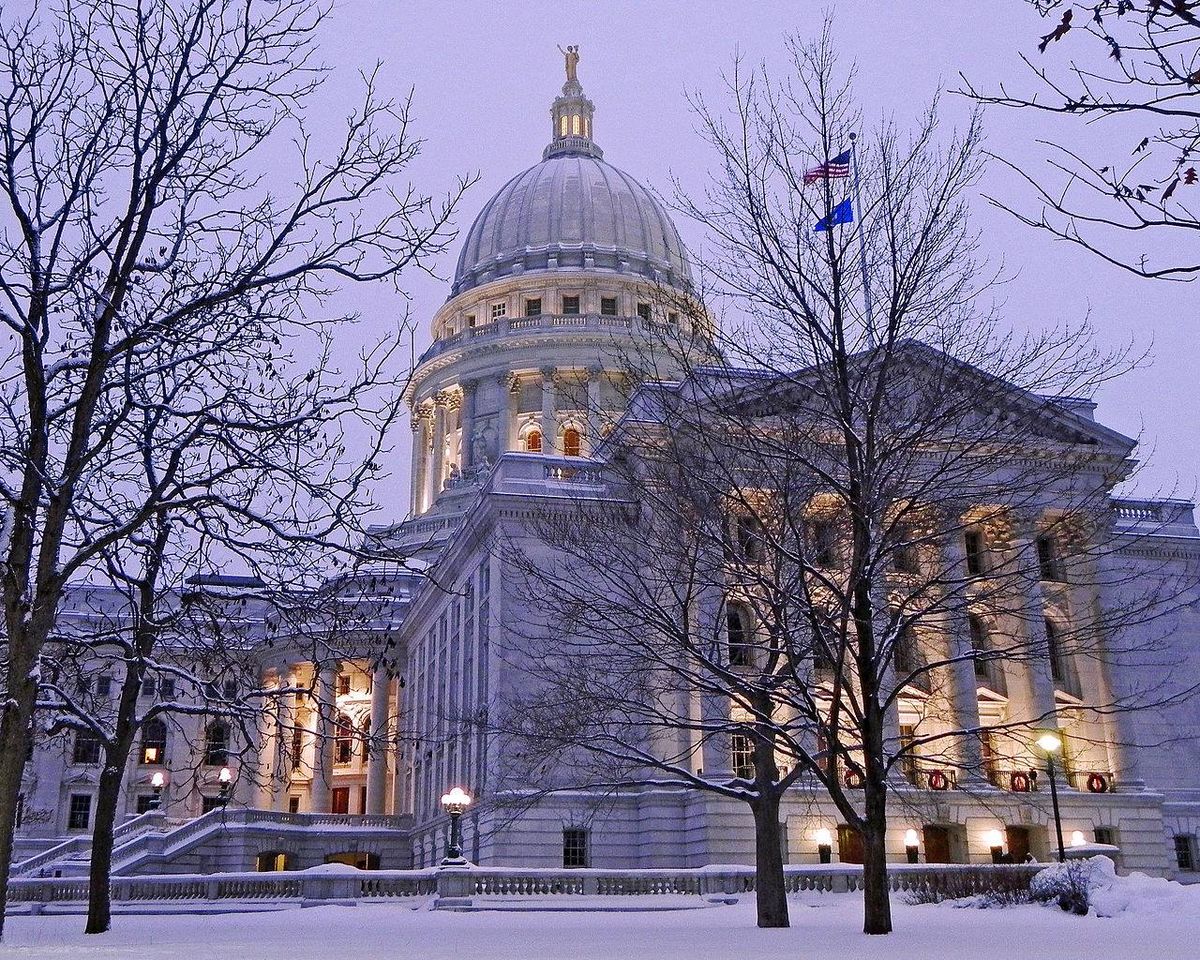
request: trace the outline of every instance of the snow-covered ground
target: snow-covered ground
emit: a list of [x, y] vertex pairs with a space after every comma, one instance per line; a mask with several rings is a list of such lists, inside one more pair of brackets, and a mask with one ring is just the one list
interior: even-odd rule
[[[1157, 881], [1139, 885], [1115, 917], [1073, 917], [1054, 907], [1022, 906], [1003, 909], [963, 909], [948, 905], [894, 905], [895, 934], [883, 938], [860, 934], [862, 901], [858, 894], [800, 895], [792, 898], [792, 928], [785, 930], [757, 930], [752, 897], [730, 906], [636, 912], [432, 912], [423, 904], [364, 904], [354, 907], [326, 906], [266, 913], [199, 916], [117, 916], [110, 935], [84, 937], [81, 916], [10, 917], [0, 957], [70, 960], [324, 960], [343, 958], [358, 960], [506, 960], [647, 958], [651, 960], [738, 960], [755, 955], [784, 958], [923, 960], [1051, 959], [1192, 960], [1200, 955], [1200, 889]], [[623, 903], [654, 907], [698, 902], [681, 898], [621, 898]]]

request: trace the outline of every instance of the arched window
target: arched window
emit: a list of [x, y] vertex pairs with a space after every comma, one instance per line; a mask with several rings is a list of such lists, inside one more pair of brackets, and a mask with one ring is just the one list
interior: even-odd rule
[[167, 738], [167, 730], [164, 722], [157, 718], [152, 718], [142, 726], [140, 764], [161, 764], [165, 762], [165, 757]]
[[336, 719], [334, 761], [338, 764], [347, 764], [351, 762], [353, 750], [353, 741], [356, 734], [352, 720], [344, 714], [338, 714]]
[[568, 117], [565, 113], [560, 116], [560, 136], [566, 136], [568, 133]]
[[571, 457], [577, 457], [582, 455], [582, 434], [576, 427], [568, 427], [563, 431], [562, 445], [563, 455]]
[[229, 729], [226, 723], [218, 721], [209, 724], [206, 730], [204, 758], [204, 764], [208, 766], [223, 766], [227, 763], [229, 746]]
[[577, 113], [572, 116], [572, 135], [580, 135], [582, 131], [581, 118]]
[[533, 453], [542, 453], [542, 435], [539, 428], [534, 427], [527, 430], [523, 435], [523, 451]]
[[728, 653], [728, 661], [731, 666], [750, 666], [752, 662], [752, 639], [749, 612], [742, 604], [731, 603], [726, 606], [726, 622]]

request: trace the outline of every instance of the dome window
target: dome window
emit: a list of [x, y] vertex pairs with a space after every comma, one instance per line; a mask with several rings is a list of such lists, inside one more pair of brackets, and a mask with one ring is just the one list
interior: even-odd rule
[[643, 321], [649, 322], [651, 319], [651, 308], [649, 303], [639, 302], [637, 305], [637, 316]]
[[522, 438], [522, 447], [524, 452], [533, 453], [542, 453], [542, 436], [541, 431], [538, 427], [534, 426], [525, 431]]
[[498, 302], [491, 305], [491, 319], [495, 320], [506, 317], [506, 302]]
[[565, 315], [578, 315], [580, 312], [580, 297], [576, 295], [562, 297], [562, 313]]
[[577, 136], [582, 134], [581, 115], [575, 114], [572, 117], [572, 134]]
[[601, 315], [610, 316], [617, 316], [617, 297], [602, 297], [600, 311]]
[[560, 136], [564, 137], [568, 135], [568, 126], [569, 120], [567, 115], [563, 114], [560, 118]]
[[524, 312], [526, 317], [536, 317], [542, 315], [542, 302], [541, 298], [529, 298], [525, 300], [525, 308]]

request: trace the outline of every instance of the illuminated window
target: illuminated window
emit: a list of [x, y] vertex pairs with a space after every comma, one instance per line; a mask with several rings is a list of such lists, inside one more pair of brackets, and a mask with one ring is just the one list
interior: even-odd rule
[[142, 729], [140, 759], [140, 764], [161, 764], [165, 762], [165, 752], [167, 737], [166, 727], [163, 721], [155, 718], [146, 722]]
[[351, 762], [353, 750], [354, 730], [352, 721], [344, 714], [339, 714], [336, 719], [334, 761], [338, 764], [347, 764]]
[[581, 119], [580, 115], [576, 114], [572, 116], [572, 135], [580, 135], [582, 131]]
[[582, 437], [580, 431], [573, 427], [569, 427], [564, 430], [562, 447], [564, 456], [575, 457], [581, 456], [582, 452]]
[[542, 435], [540, 429], [536, 428], [532, 428], [525, 433], [523, 439], [523, 449], [525, 452], [538, 453], [542, 453]]
[[560, 116], [560, 136], [566, 136], [568, 133], [568, 116], [564, 114]]
[[336, 692], [338, 696], [348, 696], [351, 691], [351, 678], [349, 674], [343, 673], [337, 675], [336, 684]]

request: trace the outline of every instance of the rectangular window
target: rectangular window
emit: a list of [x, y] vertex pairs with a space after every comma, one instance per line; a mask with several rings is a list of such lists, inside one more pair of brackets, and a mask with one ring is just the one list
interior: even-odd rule
[[300, 808], [300, 802], [301, 798], [298, 796], [289, 796], [288, 803], [288, 812], [294, 814], [299, 812]]
[[617, 297], [602, 297], [600, 311], [601, 315], [610, 316], [616, 316], [618, 311], [617, 302]]
[[750, 738], [743, 734], [736, 733], [731, 735], [730, 757], [731, 765], [735, 776], [742, 779], [752, 779], [755, 774], [753, 745]]
[[145, 676], [142, 681], [140, 691], [140, 695], [144, 697], [153, 697], [156, 689], [155, 678], [152, 676]]
[[670, 325], [674, 326], [678, 325], [679, 316], [677, 312], [668, 312], [667, 320]]
[[229, 679], [224, 682], [223, 687], [223, 694], [225, 699], [231, 701], [235, 700], [237, 695], [237, 684], [236, 680]]
[[815, 520], [809, 526], [809, 551], [813, 565], [824, 567], [834, 567], [837, 562], [837, 530], [835, 524], [828, 520]]
[[562, 313], [565, 315], [578, 315], [580, 312], [580, 297], [576, 295], [572, 296], [562, 296]]
[[893, 641], [893, 664], [897, 674], [908, 674], [914, 672], [918, 667], [915, 637], [910, 623], [902, 623], [897, 627]]
[[302, 765], [303, 743], [303, 730], [298, 727], [292, 729], [291, 742], [291, 766], [293, 770], [299, 770]]
[[351, 679], [349, 674], [337, 674], [336, 683], [336, 694], [339, 696], [348, 696], [351, 691]]
[[525, 307], [524, 312], [526, 317], [536, 317], [542, 315], [542, 302], [541, 298], [530, 298], [525, 300]]
[[201, 797], [202, 805], [202, 814], [206, 814], [214, 810], [224, 806], [221, 798], [217, 796], [208, 796], [206, 795]]
[[1177, 866], [1180, 871], [1191, 872], [1196, 870], [1197, 857], [1196, 852], [1196, 837], [1192, 835], [1174, 835], [1174, 846]]
[[111, 696], [112, 688], [112, 677], [108, 675], [101, 675], [97, 680], [96, 691], [98, 696], [104, 698]]
[[901, 528], [896, 533], [897, 542], [892, 555], [892, 565], [895, 572], [903, 574], [915, 575], [920, 573], [920, 559], [918, 545], [915, 541], [915, 534], [911, 529]]
[[981, 760], [985, 777], [995, 786], [1001, 786], [994, 732], [987, 728], [981, 728], [980, 736]]
[[164, 677], [159, 679], [158, 683], [160, 698], [165, 699], [169, 699], [175, 697], [175, 682], [174, 678]]
[[1103, 826], [1094, 827], [1094, 839], [1096, 843], [1115, 846], [1119, 846], [1117, 829], [1113, 827]]
[[89, 827], [92, 798], [91, 794], [71, 794], [69, 801], [69, 807], [67, 828], [73, 830], [85, 830]]
[[588, 852], [588, 832], [585, 828], [567, 827], [563, 829], [563, 868], [585, 868], [589, 865]]
[[80, 731], [76, 733], [73, 750], [72, 761], [76, 764], [96, 764], [100, 762], [101, 756], [101, 742], [96, 735], [88, 731]]
[[986, 572], [985, 540], [982, 532], [977, 530], [967, 530], [964, 535], [964, 543], [966, 558], [966, 568], [969, 576], [983, 576]]
[[1040, 580], [1054, 582], [1062, 582], [1063, 578], [1059, 561], [1056, 541], [1052, 536], [1044, 535], [1037, 537], [1036, 542]]
[[899, 745], [902, 752], [900, 765], [902, 774], [909, 783], [916, 784], [918, 777], [918, 768], [915, 747], [915, 726], [902, 724], [899, 728]]
[[974, 657], [974, 672], [976, 679], [985, 680], [990, 679], [990, 664], [987, 657], [989, 646], [986, 625], [980, 617], [974, 614], [968, 614], [968, 621], [969, 637]]
[[476, 325], [476, 315], [472, 314], [465, 316], [465, 328], [474, 328]]
[[505, 317], [507, 305], [505, 302], [491, 303], [490, 310], [490, 314], [493, 321]]
[[651, 319], [651, 308], [649, 303], [639, 302], [637, 305], [637, 316], [643, 321], [649, 322]]

